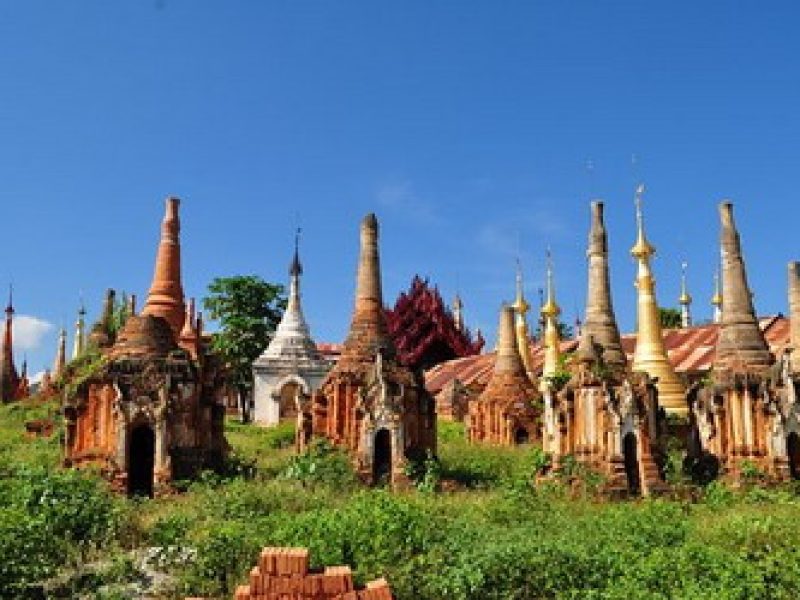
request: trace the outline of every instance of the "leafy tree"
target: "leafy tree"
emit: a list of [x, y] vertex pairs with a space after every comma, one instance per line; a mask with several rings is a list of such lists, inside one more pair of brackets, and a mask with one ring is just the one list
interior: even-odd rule
[[679, 328], [682, 324], [682, 319], [680, 310], [673, 308], [669, 308], [659, 307], [659, 314], [662, 328]]
[[287, 304], [283, 285], [269, 283], [254, 275], [216, 277], [208, 286], [208, 295], [202, 303], [210, 318], [219, 322], [221, 330], [213, 335], [213, 347], [223, 359], [228, 370], [228, 383], [237, 390], [243, 422], [250, 421], [249, 400], [252, 384], [252, 363], [265, 349]]

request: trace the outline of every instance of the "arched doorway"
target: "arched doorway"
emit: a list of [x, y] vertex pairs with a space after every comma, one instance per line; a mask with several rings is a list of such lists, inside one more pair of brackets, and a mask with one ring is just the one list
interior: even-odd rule
[[146, 424], [139, 424], [133, 428], [130, 435], [128, 459], [128, 496], [153, 497], [154, 460], [155, 456], [155, 436], [151, 427]]
[[282, 386], [280, 391], [279, 408], [279, 419], [296, 419], [297, 415], [297, 397], [300, 392], [300, 386], [297, 382], [291, 381]]
[[796, 432], [792, 432], [788, 435], [787, 442], [787, 455], [789, 464], [790, 474], [793, 479], [800, 479], [800, 437]]
[[641, 489], [640, 482], [638, 453], [637, 450], [637, 439], [635, 433], [627, 433], [623, 439], [623, 447], [624, 463], [627, 479], [629, 492], [632, 494], [639, 494]]
[[514, 437], [514, 441], [516, 445], [528, 444], [529, 440], [529, 435], [528, 431], [523, 426], [515, 430]]
[[374, 447], [373, 470], [373, 483], [378, 484], [386, 482], [391, 478], [392, 452], [391, 443], [391, 435], [388, 429], [380, 429], [375, 436]]

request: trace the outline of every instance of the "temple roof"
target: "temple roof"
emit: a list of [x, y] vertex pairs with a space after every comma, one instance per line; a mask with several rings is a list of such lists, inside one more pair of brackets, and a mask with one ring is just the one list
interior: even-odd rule
[[[699, 374], [711, 370], [720, 326], [712, 323], [690, 327], [664, 330], [664, 341], [670, 361], [675, 371], [681, 374]], [[482, 387], [488, 383], [494, 364], [494, 352], [457, 359], [440, 364], [425, 373], [426, 389], [435, 395], [456, 377], [463, 385]], [[780, 354], [789, 344], [790, 328], [789, 319], [781, 315], [763, 317], [759, 318], [759, 326], [765, 337], [773, 354]], [[534, 369], [537, 373], [541, 372], [544, 360], [544, 349], [537, 342], [531, 345]], [[630, 362], [632, 358], [636, 341], [636, 334], [627, 334], [622, 336], [622, 347]], [[577, 348], [578, 340], [563, 340], [560, 347], [561, 353], [572, 352]]]
[[132, 315], [127, 318], [124, 326], [117, 335], [117, 339], [109, 354], [113, 358], [125, 357], [150, 358], [165, 358], [169, 352], [177, 348], [169, 322], [165, 318], [151, 315]]

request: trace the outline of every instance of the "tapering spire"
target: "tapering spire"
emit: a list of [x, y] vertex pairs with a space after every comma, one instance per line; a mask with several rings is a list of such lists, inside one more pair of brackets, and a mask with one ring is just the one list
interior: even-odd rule
[[604, 204], [600, 200], [591, 203], [592, 215], [592, 222], [587, 253], [588, 263], [588, 285], [586, 319], [583, 325], [583, 331], [595, 341], [603, 350], [602, 362], [613, 370], [623, 370], [627, 362], [622, 348], [620, 335], [612, 304], [609, 276], [608, 244], [603, 215]]
[[516, 314], [516, 322], [515, 326], [516, 336], [516, 340], [522, 361], [529, 376], [533, 377], [533, 362], [530, 347], [530, 335], [527, 320], [527, 314], [530, 309], [530, 305], [525, 298], [522, 268], [519, 260], [517, 260], [516, 285], [516, 296], [514, 304], [512, 306], [513, 310]]
[[722, 319], [714, 366], [715, 370], [737, 369], [759, 370], [772, 364], [773, 359], [758, 323], [749, 286], [747, 280], [739, 235], [734, 222], [732, 202], [724, 201], [719, 205], [721, 224], [722, 286], [723, 292]]
[[515, 310], [512, 306], [504, 305], [501, 309], [497, 340], [497, 351], [494, 369], [494, 373], [517, 373], [527, 375], [527, 371], [520, 355], [518, 345], [515, 329]]
[[389, 354], [394, 354], [394, 347], [388, 335], [383, 306], [380, 264], [378, 244], [378, 222], [375, 214], [369, 214], [362, 221], [360, 231], [360, 253], [357, 274], [355, 306], [349, 334], [344, 344], [343, 355], [354, 356], [370, 360], [374, 358], [379, 348], [384, 348]]
[[105, 348], [110, 346], [114, 342], [111, 338], [110, 331], [114, 308], [116, 294], [114, 289], [109, 288], [106, 292], [102, 311], [100, 319], [92, 326], [88, 340], [95, 346], [99, 348]]
[[181, 281], [180, 234], [179, 208], [180, 200], [174, 197], [167, 197], [166, 202], [166, 210], [161, 229], [161, 237], [157, 253], [153, 280], [142, 314], [162, 317], [168, 321], [176, 338], [180, 335], [185, 316], [184, 294]]
[[558, 320], [561, 310], [556, 301], [555, 292], [553, 262], [549, 248], [547, 254], [547, 284], [546, 301], [541, 309], [541, 313], [544, 320], [544, 331], [543, 336], [545, 357], [542, 376], [544, 380], [557, 374], [560, 355], [560, 338], [558, 326]]
[[651, 269], [650, 260], [655, 253], [655, 249], [649, 242], [645, 234], [642, 207], [642, 198], [645, 186], [641, 185], [636, 190], [635, 198], [637, 221], [637, 239], [631, 253], [637, 262], [637, 275], [635, 285], [637, 289], [637, 339], [633, 362], [634, 371], [647, 372], [651, 377], [656, 378], [660, 404], [669, 412], [682, 414], [688, 411], [685, 396], [685, 388], [676, 374], [669, 360], [664, 343], [659, 310], [655, 292], [655, 280]]
[[455, 328], [460, 332], [464, 331], [463, 303], [458, 293], [456, 293], [452, 303], [452, 311]]
[[62, 327], [59, 333], [57, 350], [52, 373], [55, 378], [59, 378], [63, 373], [66, 363], [66, 342], [67, 336], [66, 329]]
[[722, 318], [722, 313], [723, 299], [720, 278], [720, 272], [719, 268], [715, 271], [714, 280], [714, 293], [711, 300], [711, 303], [713, 307], [713, 322], [720, 325]]
[[789, 344], [792, 351], [791, 359], [793, 372], [800, 372], [800, 262], [790, 262], [788, 265], [788, 289], [790, 321], [790, 339]]
[[17, 399], [17, 390], [19, 383], [19, 377], [15, 366], [13, 354], [13, 317], [14, 313], [13, 302], [13, 289], [11, 285], [9, 287], [9, 298], [7, 306], [5, 310], [6, 318], [2, 350], [2, 357], [0, 361], [0, 401], [8, 402]]
[[76, 359], [83, 353], [86, 344], [85, 323], [85, 318], [86, 312], [82, 299], [78, 312], [78, 317], [75, 324], [75, 331], [72, 355], [72, 360]]
[[686, 274], [688, 263], [684, 260], [681, 265], [681, 293], [679, 299], [679, 303], [681, 307], [681, 324], [684, 329], [692, 326], [691, 306], [692, 298], [688, 292]]

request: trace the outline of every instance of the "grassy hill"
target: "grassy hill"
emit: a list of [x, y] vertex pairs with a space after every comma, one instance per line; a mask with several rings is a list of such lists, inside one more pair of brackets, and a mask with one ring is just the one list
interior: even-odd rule
[[128, 598], [149, 590], [153, 597], [180, 598], [190, 595], [229, 599], [265, 545], [309, 546], [314, 565], [350, 564], [361, 581], [385, 575], [399, 599], [672, 598], [795, 598], [800, 587], [800, 498], [792, 487], [764, 490], [755, 483], [736, 493], [717, 483], [698, 490], [683, 484], [675, 499], [609, 503], [593, 496], [594, 476], [578, 472], [570, 486], [557, 481], [534, 483], [533, 474], [542, 457], [535, 449], [493, 449], [467, 445], [459, 425], [443, 424], [440, 430], [440, 465], [428, 464], [418, 489], [397, 493], [357, 486], [345, 456], [323, 444], [302, 458], [293, 456], [291, 426], [267, 430], [228, 422], [226, 435], [234, 451], [226, 474], [209, 474], [168, 497], [151, 500], [130, 500], [111, 495], [98, 475], [59, 470], [59, 433], [47, 440], [25, 438], [24, 421], [54, 413], [54, 406], [29, 404], [0, 406], [0, 597]]

